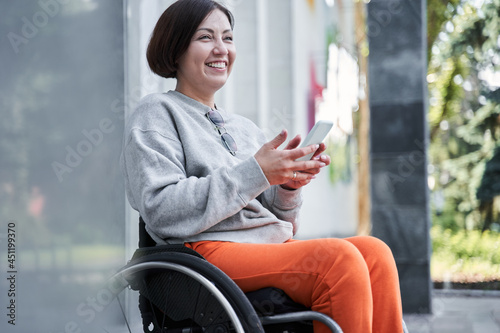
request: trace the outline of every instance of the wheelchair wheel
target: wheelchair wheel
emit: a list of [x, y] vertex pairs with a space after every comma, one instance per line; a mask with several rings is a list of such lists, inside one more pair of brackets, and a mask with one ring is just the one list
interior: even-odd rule
[[[115, 294], [126, 323], [125, 332], [166, 333], [201, 332], [214, 333], [235, 332], [240, 333], [247, 332], [264, 333], [262, 325], [251, 304], [236, 284], [217, 268], [200, 258], [184, 253], [167, 252], [163, 253], [145, 255], [134, 259], [113, 276], [108, 282]], [[138, 324], [138, 308], [142, 317], [142, 324]], [[103, 329], [103, 332], [115, 333], [107, 329]]]

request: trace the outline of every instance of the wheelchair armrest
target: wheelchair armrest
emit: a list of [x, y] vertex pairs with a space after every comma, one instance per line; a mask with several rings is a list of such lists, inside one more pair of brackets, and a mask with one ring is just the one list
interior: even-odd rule
[[333, 333], [341, 333], [343, 332], [339, 325], [331, 318], [324, 314], [318, 312], [312, 311], [301, 311], [303, 312], [298, 312], [282, 314], [278, 314], [273, 316], [269, 316], [261, 318], [262, 325], [276, 324], [283, 323], [296, 322], [308, 320], [313, 320], [321, 322], [330, 329]]

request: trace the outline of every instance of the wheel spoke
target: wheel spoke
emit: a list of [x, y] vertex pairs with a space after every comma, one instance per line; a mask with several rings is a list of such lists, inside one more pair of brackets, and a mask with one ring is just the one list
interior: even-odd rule
[[125, 311], [122, 304], [120, 300], [120, 298], [118, 295], [117, 300], [119, 305], [125, 321], [129, 333], [132, 333], [127, 317], [125, 313]]

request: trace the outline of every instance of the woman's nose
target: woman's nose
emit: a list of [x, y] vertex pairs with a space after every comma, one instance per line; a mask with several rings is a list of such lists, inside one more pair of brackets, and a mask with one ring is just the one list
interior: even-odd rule
[[224, 55], [228, 54], [228, 49], [225, 44], [223, 40], [219, 39], [217, 39], [215, 44], [214, 47], [214, 53], [216, 54], [220, 54]]

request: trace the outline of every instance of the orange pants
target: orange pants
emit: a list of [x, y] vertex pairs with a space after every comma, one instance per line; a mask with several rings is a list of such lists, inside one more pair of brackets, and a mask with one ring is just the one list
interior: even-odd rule
[[[402, 309], [397, 270], [391, 251], [383, 242], [375, 238], [361, 236], [344, 239], [291, 240], [280, 244], [255, 244], [205, 241], [185, 244], [199, 253], [233, 279], [244, 292], [254, 291], [266, 287], [275, 287], [281, 289], [295, 301], [319, 312], [329, 315], [339, 324], [345, 333], [402, 333]], [[323, 324], [314, 322], [314, 332], [330, 332]]]

